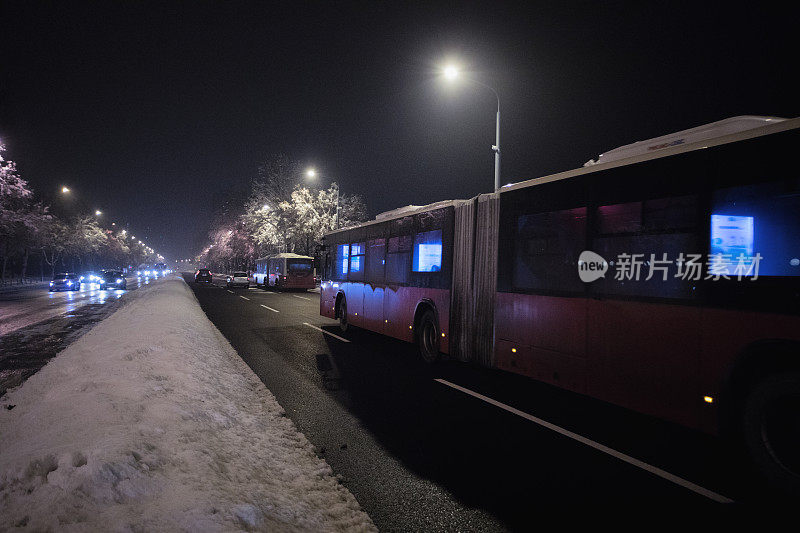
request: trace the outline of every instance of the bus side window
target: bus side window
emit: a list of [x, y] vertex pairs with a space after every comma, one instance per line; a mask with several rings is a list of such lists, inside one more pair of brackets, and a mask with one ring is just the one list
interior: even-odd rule
[[381, 238], [368, 241], [366, 261], [366, 281], [376, 284], [382, 284], [385, 279], [386, 247], [386, 240]]
[[334, 270], [332, 278], [333, 279], [341, 281], [347, 280], [347, 278], [349, 267], [349, 256], [350, 244], [338, 244], [335, 248], [335, 258], [333, 264]]
[[388, 241], [386, 264], [386, 281], [390, 283], [407, 283], [411, 264], [411, 258], [412, 238], [409, 234], [404, 236], [392, 237]]
[[439, 229], [416, 234], [414, 238], [413, 248], [412, 269], [413, 272], [437, 272], [441, 271], [442, 265], [442, 230]]
[[800, 180], [788, 180], [780, 182], [765, 183], [720, 189], [713, 192], [709, 226], [710, 248], [707, 253], [720, 258], [716, 271], [733, 277], [740, 273], [747, 276], [756, 275], [754, 260], [758, 253], [758, 276], [800, 276], [800, 234], [797, 230], [800, 225]]
[[364, 279], [365, 257], [365, 243], [361, 242], [362, 243], [352, 243], [350, 246], [350, 264], [348, 276], [348, 279], [356, 281], [360, 281]]
[[512, 279], [514, 288], [525, 290], [545, 290], [583, 292], [584, 287], [578, 275], [578, 258], [585, 246], [587, 208], [582, 207], [567, 210], [530, 214], [522, 214], [517, 218]]
[[698, 195], [687, 195], [600, 206], [596, 210], [596, 229], [591, 249], [609, 262], [609, 269], [604, 277], [592, 282], [589, 289], [596, 294], [615, 294], [631, 296], [674, 298], [695, 298], [698, 281], [676, 277], [676, 261], [683, 253], [685, 258], [692, 254], [702, 253], [698, 248], [697, 207]]

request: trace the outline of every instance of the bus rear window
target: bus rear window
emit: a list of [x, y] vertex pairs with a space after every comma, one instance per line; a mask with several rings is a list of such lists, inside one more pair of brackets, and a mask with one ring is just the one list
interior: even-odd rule
[[311, 273], [312, 269], [312, 259], [288, 259], [287, 262], [287, 269], [289, 273], [296, 274], [307, 274]]

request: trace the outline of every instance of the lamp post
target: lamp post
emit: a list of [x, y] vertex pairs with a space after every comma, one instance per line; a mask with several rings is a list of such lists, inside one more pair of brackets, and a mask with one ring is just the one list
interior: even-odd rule
[[[338, 229], [339, 225], [340, 199], [339, 186], [336, 182], [336, 207], [335, 224], [334, 229]], [[313, 168], [309, 168], [306, 172], [306, 178], [314, 180], [317, 176], [317, 171]]]
[[[491, 147], [495, 155], [495, 169], [494, 190], [497, 191], [500, 187], [500, 102], [499, 95], [496, 90], [492, 87], [479, 81], [469, 78], [465, 78], [466, 81], [490, 90], [496, 98], [497, 103], [496, 122], [496, 143]], [[443, 69], [443, 73], [446, 79], [453, 81], [459, 77], [459, 69], [453, 65], [448, 65]]]

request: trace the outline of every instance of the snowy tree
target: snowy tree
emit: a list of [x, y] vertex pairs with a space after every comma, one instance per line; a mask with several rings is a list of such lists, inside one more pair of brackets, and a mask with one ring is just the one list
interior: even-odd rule
[[11, 254], [19, 252], [19, 244], [25, 241], [29, 231], [35, 223], [30, 216], [30, 204], [33, 194], [26, 181], [19, 176], [15, 162], [4, 160], [5, 146], [0, 142], [0, 255], [2, 259], [2, 266], [0, 270], [0, 281], [5, 282], [7, 265]]
[[55, 274], [57, 265], [63, 258], [68, 247], [70, 229], [66, 223], [55, 217], [53, 217], [43, 223], [41, 234], [41, 249], [42, 255], [45, 261], [51, 268], [51, 275]]

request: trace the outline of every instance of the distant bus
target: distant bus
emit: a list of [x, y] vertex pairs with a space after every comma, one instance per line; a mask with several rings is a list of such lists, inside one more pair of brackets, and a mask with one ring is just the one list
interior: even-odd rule
[[251, 276], [253, 281], [260, 287], [273, 287], [283, 289], [312, 289], [316, 287], [316, 279], [314, 269], [314, 257], [305, 256], [292, 253], [280, 253], [261, 258], [256, 261], [256, 269]]
[[416, 344], [423, 359], [433, 363], [443, 352], [454, 358], [506, 370], [706, 432], [738, 437], [765, 475], [778, 485], [800, 488], [800, 183], [795, 152], [800, 146], [800, 119], [740, 117], [613, 150], [585, 167], [503, 187], [496, 193], [385, 213], [373, 221], [327, 234], [319, 313], [338, 320], [343, 330], [351, 324]]

